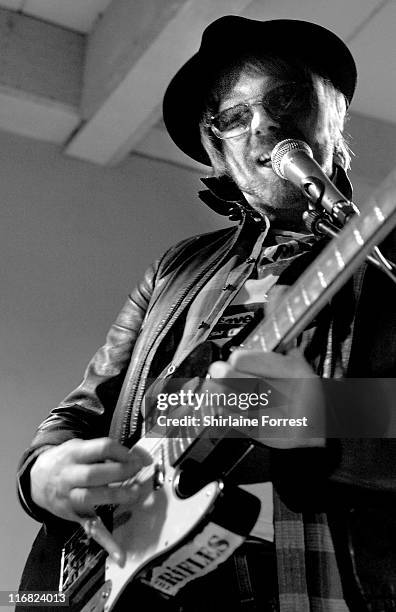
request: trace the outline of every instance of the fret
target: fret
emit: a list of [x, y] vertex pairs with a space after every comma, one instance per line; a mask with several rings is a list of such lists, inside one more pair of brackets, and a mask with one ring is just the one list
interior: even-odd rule
[[361, 218], [360, 227], [356, 229], [361, 232], [361, 234], [368, 238], [372, 235], [374, 231], [382, 225], [385, 219], [384, 218], [383, 213], [379, 207], [373, 207], [365, 216]]
[[305, 288], [306, 287], [302, 287], [301, 289], [301, 293], [305, 304], [308, 306], [311, 304], [311, 300], [310, 300], [307, 292]]
[[369, 204], [371, 208], [350, 220], [345, 228], [328, 244], [310, 267], [303, 273], [295, 286], [288, 290], [284, 298], [273, 311], [254, 332], [253, 340], [245, 339], [245, 345], [249, 348], [249, 342], [258, 345], [266, 352], [275, 348], [284, 340], [288, 341], [297, 331], [301, 331], [304, 327], [344, 282], [374, 245], [396, 225], [396, 213], [395, 198], [396, 176], [391, 175], [383, 191], [377, 198], [373, 197]]
[[289, 318], [290, 323], [295, 323], [296, 321], [295, 317], [294, 316], [292, 308], [291, 308], [289, 300], [286, 300], [286, 309], [287, 315]]
[[273, 329], [274, 329], [277, 340], [280, 340], [281, 338], [281, 336], [278, 324], [276, 319], [275, 316], [272, 320], [273, 325]]
[[345, 263], [340, 251], [339, 250], [338, 248], [335, 248], [334, 252], [337, 265], [340, 270], [344, 269], [345, 265]]
[[[243, 347], [268, 352], [277, 348], [283, 341], [287, 342], [301, 332], [316, 314], [345, 282], [348, 277], [378, 241], [388, 233], [396, 224], [396, 213], [393, 193], [396, 184], [393, 184], [391, 192], [386, 192], [383, 201], [372, 199], [370, 210], [361, 215], [357, 215], [350, 220], [347, 225], [322, 251], [316, 259], [303, 273], [295, 285], [289, 289], [273, 311], [267, 315], [263, 321], [244, 341]], [[174, 445], [175, 440], [172, 440], [175, 457], [180, 456], [200, 433], [199, 427], [191, 426], [187, 431], [187, 439], [181, 440], [177, 449]], [[213, 405], [206, 405], [206, 413], [213, 416], [215, 412]], [[396, 176], [392, 183], [396, 183]]]
[[291, 323], [294, 324], [296, 319], [295, 319], [290, 303], [288, 299], [286, 302], [286, 308], [287, 314]]
[[318, 270], [317, 273], [321, 286], [325, 289], [328, 285], [326, 281], [325, 277], [322, 271], [320, 270]]
[[[254, 335], [245, 342], [243, 346], [247, 349], [253, 350], [258, 348], [262, 350], [263, 352], [267, 352], [270, 350], [268, 347], [266, 339], [262, 333], [254, 333]], [[268, 337], [268, 332], [267, 334], [267, 339]], [[259, 329], [260, 332], [260, 326], [258, 329]]]
[[383, 223], [385, 221], [385, 217], [381, 210], [378, 206], [374, 206], [373, 211], [376, 217], [380, 223]]
[[357, 243], [359, 246], [363, 246], [364, 244], [364, 240], [359, 230], [355, 229], [354, 228], [353, 234]]
[[264, 336], [265, 335], [261, 335], [260, 338], [260, 343], [262, 348], [264, 352], [269, 352], [268, 349]]
[[276, 318], [276, 329], [273, 324], [275, 332], [274, 339], [278, 344], [284, 335], [290, 328], [293, 324], [293, 317], [295, 321], [298, 316], [298, 309], [295, 314], [292, 312], [292, 320], [290, 316], [291, 307], [289, 312], [286, 302], [281, 308], [276, 309], [276, 313], [274, 313], [274, 318]]

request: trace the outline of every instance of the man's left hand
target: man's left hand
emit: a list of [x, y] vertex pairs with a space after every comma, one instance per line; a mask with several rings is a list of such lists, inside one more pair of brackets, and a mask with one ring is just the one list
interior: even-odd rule
[[254, 378], [263, 379], [277, 389], [289, 400], [287, 406], [271, 406], [271, 401], [264, 411], [269, 417], [277, 419], [304, 419], [305, 427], [299, 427], [281, 426], [271, 432], [271, 437], [261, 439], [266, 445], [278, 448], [316, 447], [325, 445], [324, 428], [325, 404], [321, 381], [298, 349], [294, 348], [283, 354], [272, 352], [265, 353], [261, 351], [238, 349], [233, 351], [227, 362], [217, 361], [212, 363], [208, 371], [212, 379], [221, 386], [227, 387], [227, 379]]

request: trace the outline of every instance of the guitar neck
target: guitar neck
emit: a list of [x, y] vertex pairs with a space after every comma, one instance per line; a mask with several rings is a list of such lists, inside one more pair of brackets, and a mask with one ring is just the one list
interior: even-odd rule
[[265, 352], [269, 352], [290, 341], [299, 333], [303, 331], [306, 326], [331, 298], [345, 283], [377, 243], [383, 239], [396, 224], [396, 198], [383, 197], [381, 202], [375, 201], [373, 206], [365, 213], [354, 217], [348, 224], [323, 250], [315, 260], [299, 278], [296, 284], [289, 289], [275, 309], [246, 339], [242, 346], [247, 349], [259, 349]]
[[[307, 325], [343, 285], [365, 259], [367, 255], [396, 225], [396, 173], [388, 178], [384, 185], [366, 205], [364, 212], [352, 218], [339, 234], [328, 243], [315, 260], [304, 272], [297, 281], [285, 294], [277, 306], [246, 338], [241, 347], [247, 349], [269, 352], [287, 343], [304, 330]], [[168, 433], [171, 442], [167, 449], [171, 463], [175, 463], [195, 440], [202, 434], [203, 426], [192, 423], [182, 429], [186, 435], [180, 436], [176, 427], [174, 435]], [[214, 413], [210, 403], [204, 405], [207, 414]]]

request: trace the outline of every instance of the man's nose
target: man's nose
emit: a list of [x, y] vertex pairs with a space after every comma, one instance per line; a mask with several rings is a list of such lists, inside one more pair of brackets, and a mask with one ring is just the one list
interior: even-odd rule
[[265, 109], [262, 104], [256, 104], [253, 108], [253, 115], [251, 123], [251, 134], [263, 134], [271, 130], [271, 129], [279, 127], [277, 122], [271, 117]]

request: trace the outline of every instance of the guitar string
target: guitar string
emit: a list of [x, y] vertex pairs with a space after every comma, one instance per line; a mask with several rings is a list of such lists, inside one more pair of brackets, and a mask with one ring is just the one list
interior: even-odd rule
[[[65, 546], [73, 546], [73, 550], [73, 551], [65, 554], [65, 558], [66, 564], [70, 566], [70, 559], [77, 562], [89, 553], [89, 539], [87, 543], [81, 540], [87, 535], [81, 526], [71, 537], [68, 541]], [[155, 475], [155, 465], [149, 465], [140, 470], [138, 474], [124, 482], [129, 482], [130, 486], [131, 486], [137, 482], [139, 484], [147, 480]], [[152, 458], [154, 459], [159, 449], [163, 446], [164, 442], [176, 439], [179, 443], [183, 438], [179, 437], [175, 438], [165, 438], [165, 437], [158, 440], [151, 450], [148, 451]], [[194, 438], [188, 437], [186, 438], [189, 446]], [[142, 439], [148, 439], [148, 435], [144, 435]], [[122, 483], [118, 486], [123, 487]], [[76, 541], [75, 546], [72, 544]], [[67, 571], [65, 567], [64, 572]], [[193, 429], [197, 432], [196, 428]]]
[[[193, 427], [194, 433], [194, 437], [186, 436], [186, 446], [184, 449], [184, 437], [179, 436], [171, 437], [163, 437], [158, 440], [148, 452], [155, 461], [158, 450], [166, 446], [167, 456], [168, 461], [170, 464], [169, 449], [170, 445], [174, 446], [171, 453], [173, 457], [182, 454], [175, 452], [175, 443], [180, 446], [183, 453], [195, 438], [197, 433], [201, 433], [197, 427]], [[76, 563], [88, 556], [90, 541], [86, 542], [82, 541], [82, 535], [86, 536], [85, 531], [80, 527], [74, 535], [70, 539], [67, 543], [69, 547], [75, 539], [77, 541], [73, 551], [65, 555], [66, 567], [70, 566], [70, 558]], [[132, 486], [136, 483], [139, 484], [143, 483], [151, 477], [154, 477], [156, 466], [151, 464], [142, 469], [133, 477], [119, 484], [120, 487], [125, 486]], [[148, 439], [148, 434], [145, 434], [142, 439]], [[209, 405], [209, 409], [213, 410], [213, 407]], [[65, 584], [67, 584], [69, 577], [67, 577]], [[68, 570], [64, 569], [64, 574]], [[114, 511], [115, 516], [117, 507]], [[82, 574], [79, 571], [79, 576]]]
[[[86, 535], [82, 528], [77, 531], [67, 543], [69, 548], [76, 542], [76, 544], [73, 551], [65, 555], [66, 563], [70, 565], [70, 559], [72, 559], [76, 564], [84, 555], [87, 556], [89, 552], [89, 540], [87, 544], [81, 538]], [[135, 484], [140, 484], [151, 477], [155, 476], [155, 465], [150, 465], [140, 470], [138, 474], [131, 478], [126, 480], [119, 484], [120, 487], [132, 486]], [[173, 440], [172, 444], [175, 445], [173, 436], [168, 438], [163, 437], [159, 439], [148, 452], [154, 460], [159, 449], [163, 448], [165, 440]], [[174, 436], [184, 452], [182, 439], [180, 436]], [[173, 447], [173, 456], [178, 455]], [[167, 444], [166, 447], [169, 455], [169, 444]], [[187, 437], [188, 443], [190, 445], [190, 437]], [[142, 437], [148, 439], [148, 434]], [[172, 431], [177, 432], [176, 427]], [[195, 432], [198, 430], [194, 427]], [[210, 404], [209, 408], [213, 408]], [[169, 461], [169, 456], [166, 457]]]
[[[191, 443], [204, 429], [200, 430], [195, 426], [189, 426], [186, 431], [193, 431], [193, 436], [177, 436], [170, 435], [167, 437], [164, 436], [158, 439], [151, 449], [147, 451], [155, 461], [157, 453], [164, 445], [167, 441], [166, 447], [168, 463], [171, 463], [169, 449], [171, 443], [173, 447], [171, 455], [177, 458], [182, 454]], [[86, 542], [81, 539], [87, 535], [81, 526], [71, 537], [66, 544], [68, 548], [73, 547], [73, 551], [65, 553], [65, 559], [66, 565], [64, 574], [70, 566], [71, 560], [75, 563], [79, 562], [84, 556], [88, 557], [90, 541]], [[151, 464], [140, 470], [135, 476], [120, 483], [119, 486], [132, 486], [136, 483], [139, 484], [143, 483], [151, 477], [154, 477], [156, 466]], [[181, 430], [175, 427], [171, 430], [171, 434]], [[147, 440], [150, 431], [141, 438]], [[213, 406], [209, 405], [205, 406], [213, 412]], [[175, 444], [182, 448], [175, 450]], [[181, 449], [181, 454], [176, 451]], [[113, 513], [116, 514], [117, 507]]]
[[[137, 483], [137, 484], [141, 484], [147, 477], [147, 479], [155, 475], [155, 466], [151, 465], [142, 469], [138, 474], [131, 478], [126, 480], [119, 484], [120, 487], [132, 486]], [[164, 445], [164, 441], [168, 439], [169, 440], [174, 438], [172, 437], [167, 438], [163, 437], [158, 440], [158, 443], [154, 444], [152, 448], [148, 452], [154, 460], [158, 451]], [[87, 549], [88, 547], [86, 544], [81, 542], [81, 551], [80, 555], [84, 555], [84, 548]], [[74, 537], [77, 540], [81, 539], [81, 537], [77, 532]], [[180, 436], [175, 437], [180, 444]], [[148, 434], [143, 436], [143, 440], [144, 438], [148, 439]], [[167, 450], [169, 450], [169, 445], [167, 445]]]
[[[157, 453], [164, 445], [164, 443], [168, 441], [166, 445], [168, 463], [171, 463], [169, 455], [169, 444], [172, 440], [173, 449], [172, 455], [177, 457], [181, 455], [197, 436], [201, 433], [197, 427], [193, 426], [186, 429], [193, 430], [193, 437], [189, 436], [161, 437], [155, 445], [148, 452], [154, 460]], [[75, 563], [79, 562], [84, 556], [88, 557], [89, 551], [90, 541], [87, 542], [82, 539], [87, 537], [83, 527], [79, 527], [76, 531], [66, 543], [65, 547], [74, 549], [70, 552], [65, 552], [65, 558], [66, 566], [64, 572], [66, 572], [71, 560]], [[133, 486], [134, 483], [140, 484], [144, 482], [155, 475], [155, 470], [156, 466], [152, 464], [143, 468], [133, 477], [122, 482], [117, 486]], [[181, 453], [179, 454], [175, 448], [175, 444], [181, 445]], [[142, 439], [148, 439], [149, 432], [142, 437]], [[175, 427], [171, 432], [181, 431]], [[210, 410], [214, 408], [209, 405]], [[116, 513], [117, 507], [113, 513]]]
[[[154, 467], [150, 466], [146, 468], [143, 468], [136, 477], [136, 478], [132, 480], [130, 484], [134, 484], [134, 482], [139, 482], [139, 478], [141, 479], [143, 475], [149, 475], [153, 468]], [[149, 453], [154, 459], [154, 455], [153, 453], [157, 451], [161, 446], [163, 444], [163, 440], [160, 441], [157, 446], [155, 444], [151, 452], [150, 450]], [[76, 533], [76, 538], [79, 537]], [[152, 473], [153, 473], [154, 476], [154, 470]], [[287, 297], [289, 296], [284, 296]]]
[[[74, 562], [78, 562], [84, 555], [87, 556], [89, 549], [89, 540], [88, 543], [82, 541], [82, 535], [86, 536], [83, 528], [79, 528], [75, 534], [70, 539], [67, 544], [69, 548], [75, 539], [77, 541], [74, 550], [70, 553], [66, 553], [65, 558], [66, 563], [70, 568], [70, 557]], [[142, 482], [155, 474], [155, 466], [151, 465], [144, 468], [135, 476], [130, 484], [132, 485], [136, 482]], [[158, 450], [163, 446], [164, 442], [172, 440], [174, 446], [174, 439], [180, 444], [183, 438], [179, 437], [175, 438], [161, 438], [153, 447], [149, 452], [153, 459]], [[187, 444], [190, 445], [195, 436], [186, 438]], [[196, 434], [199, 430], [194, 427], [194, 431]], [[169, 443], [167, 446], [167, 451], [169, 448]], [[143, 438], [147, 438], [146, 434]]]
[[[120, 484], [119, 486], [122, 487], [124, 482], [131, 485], [137, 482], [141, 482], [153, 475], [154, 475], [154, 468], [152, 464], [141, 469], [138, 474]], [[67, 542], [65, 546], [70, 546], [74, 540], [79, 539], [82, 537], [86, 536], [84, 529], [81, 526], [71, 537]], [[153, 447], [149, 452], [153, 459], [155, 459], [155, 456], [163, 444], [165, 439], [160, 439]], [[127, 486], [125, 483], [123, 486]], [[146, 438], [148, 436], [143, 436]]]

